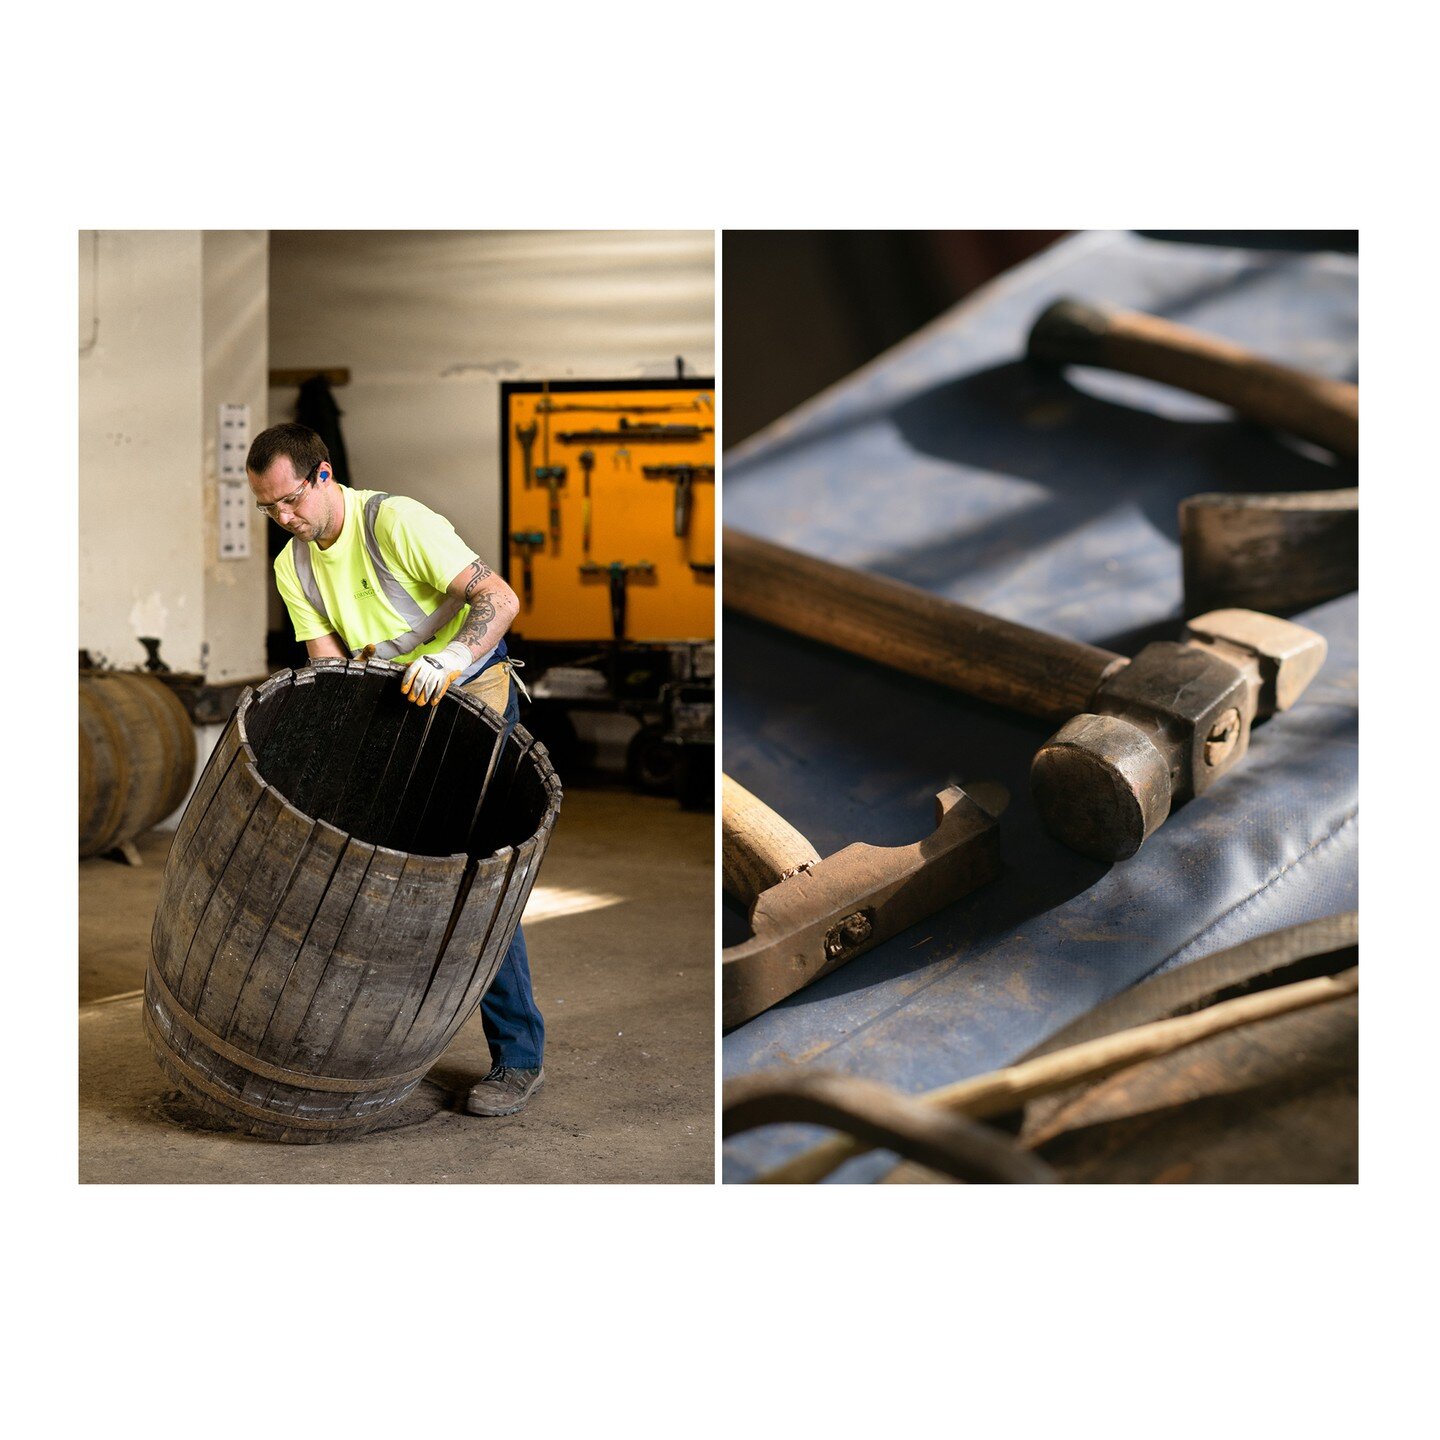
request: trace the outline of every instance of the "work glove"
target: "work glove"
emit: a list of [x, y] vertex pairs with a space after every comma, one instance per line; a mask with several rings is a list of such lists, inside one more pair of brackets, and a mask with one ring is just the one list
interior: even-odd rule
[[434, 654], [421, 656], [410, 664], [402, 680], [401, 692], [417, 705], [437, 704], [452, 682], [475, 661], [468, 646], [454, 640], [441, 651]]
[[352, 651], [350, 659], [357, 660], [366, 663], [376, 655], [377, 647], [373, 644], [369, 644]]

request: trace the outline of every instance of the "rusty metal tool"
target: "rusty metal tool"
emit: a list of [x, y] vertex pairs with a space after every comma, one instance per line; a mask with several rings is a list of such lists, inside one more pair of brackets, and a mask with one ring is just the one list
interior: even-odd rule
[[1267, 493], [1220, 492], [1196, 494], [1183, 500], [1179, 508], [1185, 614], [1230, 606], [1293, 613], [1358, 589], [1358, 487], [1314, 491]]
[[713, 432], [713, 427], [689, 424], [629, 423], [622, 416], [617, 430], [594, 429], [581, 431], [559, 432], [556, 437], [561, 444], [619, 443], [692, 443]]
[[1012, 1137], [1002, 1131], [903, 1094], [883, 1084], [850, 1076], [801, 1071], [779, 1075], [761, 1073], [724, 1082], [723, 1137], [728, 1139], [752, 1129], [775, 1123], [826, 1125], [841, 1131], [862, 1146], [889, 1150], [925, 1170], [970, 1183], [1056, 1183], [1059, 1177], [1047, 1163], [1018, 1146]]
[[533, 608], [533, 570], [532, 557], [535, 551], [543, 548], [545, 541], [545, 534], [539, 531], [525, 532], [516, 531], [511, 534], [511, 542], [522, 554], [522, 586], [524, 607], [528, 610]]
[[560, 543], [560, 510], [557, 489], [564, 485], [566, 477], [566, 467], [562, 465], [547, 465], [535, 468], [535, 479], [545, 486], [549, 496], [548, 519], [550, 537], [552, 544], [552, 554], [558, 555]]
[[[1175, 1094], [1193, 1100], [1274, 1080], [1263, 1046], [1236, 1059], [1234, 1076], [1227, 1076], [1215, 1040], [1346, 1002], [1358, 993], [1358, 917], [1352, 912], [1277, 931], [1151, 978], [1095, 1009], [1010, 1066], [910, 1097], [849, 1076], [830, 1076], [817, 1096], [817, 1073], [794, 1069], [758, 1073], [725, 1084], [722, 1113], [726, 1135], [767, 1124], [817, 1120], [843, 1132], [758, 1177], [763, 1183], [815, 1183], [870, 1147], [892, 1149], [914, 1161], [919, 1142], [929, 1141], [944, 1158], [944, 1138], [931, 1134], [923, 1124], [924, 1112], [940, 1111], [996, 1121], [1025, 1112], [1021, 1143], [1037, 1147], [1071, 1123], [1084, 1127], [1086, 1115], [1077, 1098], [1085, 1086], [1110, 1081], [1111, 1112], [1125, 1114], [1124, 1083], [1149, 1063], [1189, 1050], [1197, 1056]], [[1133, 1101], [1149, 1113], [1160, 1101], [1154, 1091]], [[1282, 1058], [1294, 1060], [1294, 1042], [1277, 1046]], [[943, 1162], [935, 1167], [948, 1174], [961, 1173]]]
[[578, 567], [583, 581], [605, 579], [609, 582], [613, 641], [618, 645], [624, 638], [626, 625], [627, 587], [632, 578], [653, 583], [656, 574], [654, 565], [647, 561], [629, 563], [614, 561], [607, 565], [590, 562], [583, 563]]
[[579, 454], [578, 460], [583, 476], [582, 533], [582, 550], [587, 559], [590, 554], [591, 544], [591, 477], [595, 462], [595, 453], [588, 449]]
[[692, 487], [696, 481], [714, 480], [714, 467], [710, 465], [675, 464], [642, 467], [645, 479], [671, 481], [675, 486], [674, 509], [674, 535], [681, 538], [688, 533], [691, 505]]
[[529, 425], [516, 424], [515, 429], [516, 438], [520, 445], [522, 453], [524, 485], [528, 490], [533, 485], [533, 471], [532, 467], [533, 447], [539, 431], [538, 422], [532, 421]]
[[1104, 649], [1032, 629], [885, 578], [819, 560], [726, 527], [724, 605], [806, 637], [1023, 713], [1065, 724], [1039, 749], [1031, 768], [1032, 794], [1049, 833], [1081, 853], [1106, 862], [1129, 858], [1179, 803], [1206, 790], [1244, 758], [1254, 720], [1292, 707], [1321, 666], [1326, 652], [1324, 637], [1290, 622], [1247, 610], [1222, 610], [1190, 620], [1184, 641], [1151, 643], [1132, 660]]
[[[1048, 307], [1035, 322], [1026, 348], [1029, 359], [1046, 366], [1078, 364], [1120, 371], [1170, 385], [1223, 403], [1250, 420], [1301, 437], [1351, 461], [1358, 455], [1358, 386], [1268, 362], [1236, 344], [1148, 314], [1100, 307], [1065, 298]], [[1196, 494], [1182, 502], [1179, 516], [1187, 616], [1223, 606], [1295, 611], [1351, 591], [1358, 586], [1358, 489], [1351, 484], [1305, 492]]]
[[722, 1026], [728, 1031], [966, 894], [999, 873], [998, 819], [958, 786], [948, 786], [936, 796], [937, 824], [932, 834], [910, 845], [885, 848], [858, 842], [823, 860], [807, 839], [728, 775], [722, 776], [722, 873], [724, 890], [749, 908], [752, 938], [722, 951]]
[[624, 405], [572, 403], [557, 404], [544, 397], [536, 406], [538, 412], [547, 414], [567, 412], [582, 413], [610, 413], [627, 415], [645, 413], [678, 412], [692, 412], [701, 410], [702, 406], [698, 400], [681, 403], [659, 404], [628, 404]]

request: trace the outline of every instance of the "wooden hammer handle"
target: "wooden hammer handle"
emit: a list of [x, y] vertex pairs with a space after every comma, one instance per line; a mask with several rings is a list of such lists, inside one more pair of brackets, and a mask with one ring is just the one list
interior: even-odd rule
[[751, 908], [758, 896], [782, 879], [820, 862], [819, 854], [804, 836], [737, 782], [722, 773], [722, 872], [724, 889]]
[[1145, 313], [1107, 309], [1063, 299], [1045, 310], [1032, 328], [1028, 347], [1031, 358], [1048, 364], [1081, 364], [1121, 371], [1157, 381], [1221, 402], [1248, 418], [1314, 442], [1348, 458], [1358, 454], [1358, 386], [1265, 361], [1236, 344]]
[[726, 606], [798, 634], [990, 702], [1053, 721], [1064, 721], [1087, 709], [1101, 680], [1125, 661], [1111, 652], [1012, 623], [892, 580], [819, 560], [725, 527], [723, 597]]

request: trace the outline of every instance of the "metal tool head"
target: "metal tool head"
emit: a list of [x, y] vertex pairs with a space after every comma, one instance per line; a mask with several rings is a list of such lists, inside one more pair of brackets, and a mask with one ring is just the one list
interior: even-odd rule
[[958, 787], [952, 786], [937, 794], [937, 827], [928, 837], [909, 845], [883, 848], [858, 842], [773, 886], [757, 897], [751, 912], [752, 938], [722, 952], [722, 1025], [727, 1031], [966, 894], [999, 873], [998, 820]]
[[1131, 662], [1108, 675], [1092, 698], [1092, 711], [1069, 720], [1037, 753], [1031, 769], [1032, 793], [1046, 828], [1071, 849], [1111, 863], [1132, 856], [1169, 814], [1172, 806], [1203, 792], [1245, 756], [1254, 719], [1292, 706], [1320, 668], [1326, 649], [1324, 638], [1301, 626], [1253, 611], [1229, 610], [1203, 615], [1190, 623], [1184, 643], [1159, 642], [1146, 647]]
[[1259, 684], [1256, 707], [1258, 717], [1287, 710], [1296, 702], [1321, 668], [1328, 650], [1324, 637], [1298, 624], [1252, 610], [1232, 608], [1208, 612], [1187, 622], [1187, 638], [1243, 665], [1253, 661]]
[[1036, 753], [1031, 770], [1032, 793], [1047, 831], [1077, 852], [1106, 862], [1132, 856], [1169, 814], [1172, 797], [1170, 769], [1166, 759], [1144, 730], [1128, 721], [1109, 715], [1084, 714], [1071, 719]]
[[1224, 607], [1240, 606], [1263, 611], [1298, 611], [1358, 588], [1358, 489], [1353, 487], [1301, 492], [1254, 494], [1205, 493], [1183, 499], [1178, 510], [1187, 615]]

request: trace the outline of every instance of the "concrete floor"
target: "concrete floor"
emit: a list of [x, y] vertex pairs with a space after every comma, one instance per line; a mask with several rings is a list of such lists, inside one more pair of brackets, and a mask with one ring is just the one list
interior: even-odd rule
[[351, 1141], [290, 1146], [232, 1135], [188, 1105], [161, 1074], [142, 1029], [140, 992], [169, 833], [154, 831], [139, 840], [140, 869], [99, 858], [80, 862], [79, 1179], [87, 1183], [712, 1183], [714, 1174], [714, 1068], [713, 815], [681, 811], [675, 802], [612, 789], [570, 789], [524, 921], [535, 989], [547, 1025], [546, 1082], [527, 1109], [514, 1117], [484, 1120], [455, 1112], [453, 1096], [488, 1069], [488, 1052], [477, 1013], [385, 1129]]

